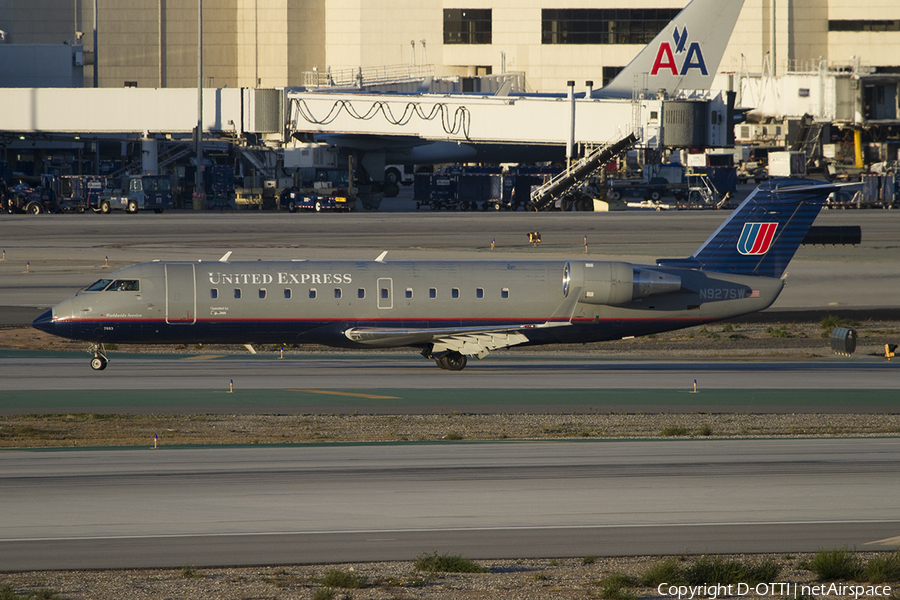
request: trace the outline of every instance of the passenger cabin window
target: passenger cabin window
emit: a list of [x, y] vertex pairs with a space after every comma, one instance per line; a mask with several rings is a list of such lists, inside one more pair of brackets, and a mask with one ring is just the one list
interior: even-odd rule
[[366, 294], [365, 293], [365, 289], [363, 288], [359, 288], [358, 291], [358, 298], [360, 299], [364, 299]]
[[292, 295], [292, 292], [290, 288], [285, 288], [284, 291], [284, 298], [287, 299], [291, 299]]
[[429, 291], [429, 298], [434, 299], [435, 299], [437, 295], [436, 288], [430, 288]]
[[477, 288], [476, 291], [476, 297], [479, 299], [483, 299], [484, 297], [484, 289], [482, 288]]
[[413, 292], [412, 288], [407, 288], [405, 292], [405, 296], [408, 300], [409, 299], [413, 298]]
[[217, 299], [218, 297], [218, 291], [216, 288], [212, 288], [211, 290], [210, 288], [210, 297], [213, 299]]
[[267, 290], [263, 288], [259, 289], [259, 298], [261, 299], [265, 299], [267, 296]]
[[240, 288], [235, 288], [234, 291], [234, 298], [236, 299], [240, 299], [242, 294]]
[[452, 288], [451, 294], [451, 298], [458, 299], [460, 294], [459, 289], [460, 288]]
[[311, 299], [315, 299], [317, 295], [317, 290], [314, 288], [310, 288], [309, 293], [309, 298]]
[[342, 296], [342, 289], [340, 288], [334, 288], [334, 298], [339, 300]]
[[507, 288], [502, 288], [501, 291], [501, 298], [506, 299], [510, 298], [509, 297], [509, 289]]

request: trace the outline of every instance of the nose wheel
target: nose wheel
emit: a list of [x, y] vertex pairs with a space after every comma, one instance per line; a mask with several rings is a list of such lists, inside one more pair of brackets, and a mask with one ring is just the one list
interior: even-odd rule
[[89, 352], [93, 353], [94, 356], [91, 361], [91, 367], [93, 370], [100, 371], [105, 369], [109, 361], [103, 344], [94, 344], [89, 348]]

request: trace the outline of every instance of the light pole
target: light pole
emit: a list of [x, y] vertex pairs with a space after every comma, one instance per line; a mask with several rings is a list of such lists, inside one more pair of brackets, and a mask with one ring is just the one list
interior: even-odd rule
[[195, 191], [193, 195], [193, 210], [199, 210], [202, 208], [204, 198], [203, 177], [203, 142], [202, 138], [203, 124], [203, 65], [202, 38], [202, 0], [198, 0], [198, 83], [197, 96], [198, 100], [197, 109], [196, 150], [196, 160]]

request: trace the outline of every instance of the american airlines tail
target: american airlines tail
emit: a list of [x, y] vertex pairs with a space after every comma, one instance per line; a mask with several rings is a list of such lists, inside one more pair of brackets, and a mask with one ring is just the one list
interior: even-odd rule
[[772, 180], [757, 187], [733, 213], [691, 257], [686, 259], [658, 259], [658, 265], [692, 268], [705, 271], [776, 278], [781, 277], [829, 195], [837, 186], [813, 180]]
[[611, 83], [594, 93], [594, 97], [621, 97], [630, 98], [635, 85], [652, 90], [664, 89], [671, 93], [681, 89], [706, 90], [710, 88], [743, 5], [743, 0], [692, 0], [625, 68]]

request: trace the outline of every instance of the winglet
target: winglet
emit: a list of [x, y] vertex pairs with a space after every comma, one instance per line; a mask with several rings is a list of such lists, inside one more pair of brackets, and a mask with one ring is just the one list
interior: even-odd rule
[[389, 251], [383, 251], [375, 260], [375, 262], [384, 262], [384, 258], [385, 258], [388, 252]]
[[219, 260], [219, 262], [227, 263], [233, 251], [229, 251], [223, 255]]

